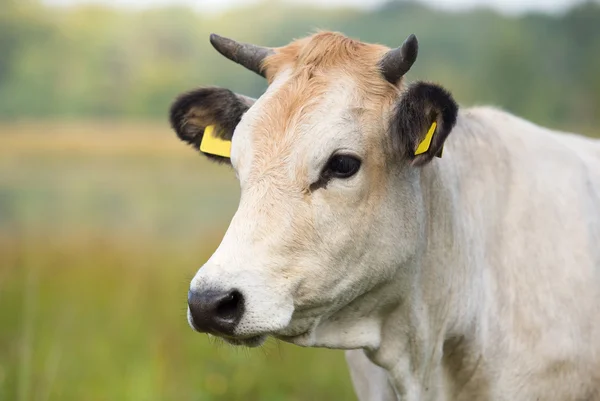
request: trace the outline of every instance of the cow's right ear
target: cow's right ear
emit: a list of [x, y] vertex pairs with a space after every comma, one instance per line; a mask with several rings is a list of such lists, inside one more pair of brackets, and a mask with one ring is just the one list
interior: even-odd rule
[[236, 94], [226, 88], [205, 87], [182, 94], [173, 102], [170, 111], [170, 124], [180, 139], [188, 143], [213, 160], [229, 163], [229, 158], [203, 152], [199, 149], [207, 126], [214, 126], [214, 136], [224, 140], [231, 141], [235, 129], [244, 114], [256, 100], [242, 95]]

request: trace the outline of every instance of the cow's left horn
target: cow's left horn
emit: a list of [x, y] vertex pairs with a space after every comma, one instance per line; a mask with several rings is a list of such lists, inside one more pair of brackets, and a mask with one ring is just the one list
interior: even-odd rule
[[407, 73], [417, 58], [418, 50], [418, 42], [415, 35], [411, 34], [400, 47], [391, 50], [385, 54], [380, 63], [381, 70], [385, 78], [391, 83], [396, 84], [403, 75]]
[[220, 36], [216, 34], [210, 34], [210, 42], [217, 51], [225, 57], [264, 77], [266, 76], [262, 68], [262, 61], [268, 56], [274, 54], [274, 50], [267, 47], [263, 47], [245, 43], [238, 42], [231, 39]]

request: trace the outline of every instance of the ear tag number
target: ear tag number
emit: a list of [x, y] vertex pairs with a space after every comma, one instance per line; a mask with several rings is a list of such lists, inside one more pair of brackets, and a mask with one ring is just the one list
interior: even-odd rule
[[225, 140], [220, 138], [216, 136], [215, 125], [210, 125], [205, 128], [203, 137], [200, 146], [200, 150], [204, 153], [211, 154], [227, 158], [230, 158], [231, 150], [231, 141]]
[[[421, 143], [418, 146], [415, 152], [415, 155], [417, 155], [425, 153], [429, 150], [431, 143], [433, 135], [437, 126], [437, 122], [433, 122], [428, 131], [425, 137]], [[441, 153], [440, 151], [440, 155], [441, 157]]]

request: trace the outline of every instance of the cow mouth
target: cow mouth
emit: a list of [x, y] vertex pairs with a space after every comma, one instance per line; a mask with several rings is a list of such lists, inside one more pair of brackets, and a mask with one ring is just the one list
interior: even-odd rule
[[188, 322], [194, 331], [207, 334], [214, 339], [219, 339], [230, 345], [237, 346], [244, 346], [250, 348], [260, 347], [264, 344], [268, 337], [272, 337], [278, 340], [285, 342], [302, 346], [307, 346], [314, 328], [314, 320], [311, 318], [303, 318], [293, 324], [289, 324], [283, 328], [244, 335], [228, 334], [213, 330], [199, 329], [195, 324], [189, 313], [188, 308]]
[[222, 336], [221, 338], [226, 342], [232, 345], [237, 346], [244, 346], [250, 348], [254, 348], [263, 345], [266, 340], [267, 336], [265, 335], [258, 335], [245, 338], [238, 338], [228, 337]]
[[[270, 335], [263, 334], [244, 338], [238, 338], [223, 336], [217, 336], [227, 343], [234, 346], [242, 346], [250, 348], [254, 348], [262, 346], [266, 340]], [[310, 336], [310, 332], [308, 331], [300, 334], [294, 335], [271, 335], [276, 339], [285, 342], [298, 345], [302, 345], [306, 343]]]
[[239, 346], [245, 346], [250, 348], [259, 347], [266, 341], [267, 335], [262, 334], [245, 337], [238, 337], [230, 336], [220, 333], [213, 331], [209, 331], [201, 330], [197, 328], [193, 321], [189, 316], [189, 309], [188, 312], [188, 322], [192, 329], [197, 332], [201, 333], [205, 333], [209, 335], [209, 337], [221, 339], [226, 342], [232, 345]]
[[246, 337], [234, 337], [220, 334], [218, 335], [212, 334], [210, 335], [221, 339], [227, 343], [234, 346], [244, 346], [249, 348], [253, 348], [262, 346], [269, 336], [281, 341], [302, 346], [309, 341], [311, 330], [307, 330], [302, 332], [283, 335], [271, 333], [272, 334], [262, 334]]

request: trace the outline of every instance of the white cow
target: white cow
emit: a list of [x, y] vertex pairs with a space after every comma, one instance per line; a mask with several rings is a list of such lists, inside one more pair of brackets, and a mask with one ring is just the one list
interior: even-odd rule
[[398, 49], [363, 43], [336, 33], [322, 32], [279, 48], [267, 49], [212, 35], [210, 40], [220, 53], [267, 78], [269, 89], [256, 101], [220, 88], [203, 88], [181, 95], [171, 107], [171, 122], [179, 137], [199, 148], [206, 126], [213, 125], [221, 138], [232, 141], [230, 157], [208, 155], [232, 165], [242, 187], [239, 207], [218, 249], [192, 279], [188, 300], [188, 321], [195, 330], [219, 336], [232, 344], [258, 346], [269, 336], [302, 346], [345, 349], [359, 400], [462, 400], [585, 401], [600, 400], [600, 142], [570, 134], [553, 132], [493, 108], [458, 109], [450, 94], [437, 85], [421, 82], [405, 85], [403, 77], [417, 57], [417, 41], [413, 35]]

